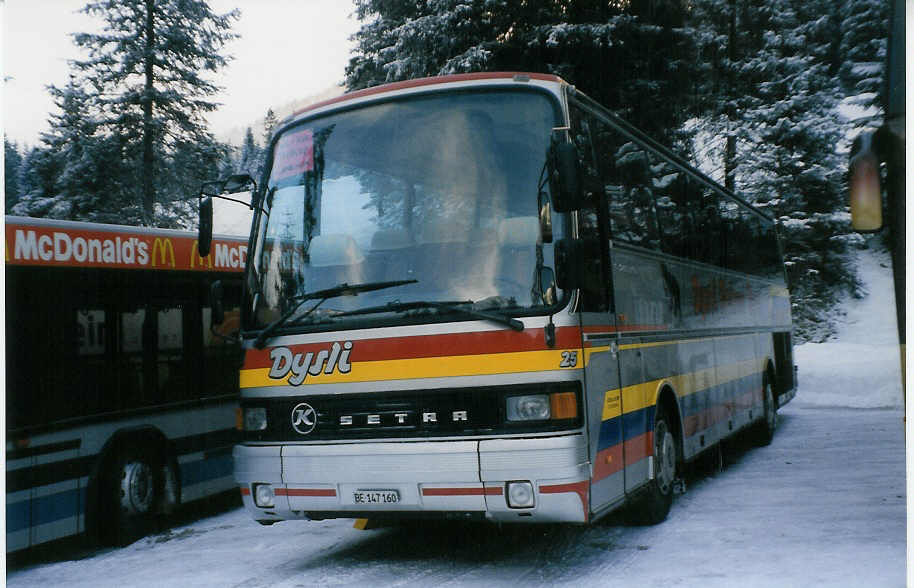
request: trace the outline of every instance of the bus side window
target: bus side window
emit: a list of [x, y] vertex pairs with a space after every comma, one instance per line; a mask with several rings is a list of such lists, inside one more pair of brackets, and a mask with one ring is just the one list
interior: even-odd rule
[[669, 170], [658, 178], [655, 176], [655, 193], [658, 222], [660, 228], [662, 245], [664, 252], [679, 257], [688, 257], [687, 247], [689, 227], [686, 206], [686, 179], [683, 173], [673, 170]]
[[660, 250], [660, 241], [654, 205], [654, 199], [651, 164], [646, 151], [633, 142], [627, 142], [614, 151], [613, 158], [615, 173], [611, 180], [620, 186], [613, 191], [614, 197], [610, 205], [611, 234], [613, 238], [653, 250]]
[[601, 239], [600, 221], [598, 207], [604, 205], [601, 187], [603, 179], [603, 154], [599, 147], [599, 139], [594, 137], [594, 132], [599, 136], [603, 131], [603, 126], [591, 115], [577, 108], [572, 108], [572, 136], [582, 163], [583, 184], [590, 195], [591, 204], [579, 211], [579, 231], [585, 253], [584, 258], [575, 261], [583, 265], [581, 275], [582, 310], [595, 312], [606, 310], [607, 290], [608, 284], [604, 282], [603, 272], [600, 267], [601, 249], [605, 245]]
[[720, 239], [722, 243], [721, 261], [727, 269], [738, 271], [744, 271], [746, 261], [744, 257], [746, 245], [744, 240], [740, 240], [745, 236], [739, 234], [739, 215], [738, 204], [728, 198], [721, 196], [718, 202], [718, 212], [720, 220]]
[[239, 349], [236, 339], [240, 326], [241, 280], [223, 280], [223, 297], [224, 319], [221, 324], [212, 325], [212, 310], [208, 303], [202, 309], [203, 375], [199, 394], [204, 397], [225, 395], [237, 392], [238, 381], [237, 372], [239, 361]]
[[690, 228], [686, 250], [690, 259], [719, 266], [724, 248], [717, 205], [717, 193], [708, 187], [694, 180], [690, 179], [687, 184], [686, 198], [690, 219]]

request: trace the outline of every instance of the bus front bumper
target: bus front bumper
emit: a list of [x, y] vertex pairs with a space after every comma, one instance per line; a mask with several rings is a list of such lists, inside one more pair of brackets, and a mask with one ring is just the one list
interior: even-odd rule
[[588, 521], [590, 468], [585, 438], [580, 434], [549, 437], [456, 441], [377, 442], [315, 445], [237, 445], [234, 450], [235, 474], [246, 507], [256, 520], [266, 523], [287, 519], [354, 518], [478, 518], [506, 522], [584, 522]]

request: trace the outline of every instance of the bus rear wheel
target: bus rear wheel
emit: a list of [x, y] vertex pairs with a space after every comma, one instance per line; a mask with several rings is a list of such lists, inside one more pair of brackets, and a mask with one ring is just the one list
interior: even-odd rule
[[777, 428], [778, 415], [777, 414], [777, 404], [774, 396], [774, 392], [770, 377], [766, 374], [763, 379], [763, 387], [762, 391], [763, 403], [763, 419], [757, 423], [753, 429], [753, 439], [756, 444], [760, 446], [768, 446], [772, 441]]
[[[128, 448], [117, 455], [109, 469], [104, 500], [110, 514], [107, 524], [101, 522], [103, 537], [107, 542], [117, 545], [125, 545], [147, 534], [151, 529], [155, 516], [160, 509], [164, 488], [163, 468], [153, 459], [144, 455], [140, 448]], [[101, 515], [105, 516], [104, 506]]]
[[669, 424], [669, 417], [667, 411], [659, 411], [655, 419], [653, 434], [653, 478], [648, 483], [646, 487], [627, 509], [627, 519], [631, 524], [644, 525], [657, 524], [665, 520], [671, 507], [677, 470], [678, 451], [676, 437]]

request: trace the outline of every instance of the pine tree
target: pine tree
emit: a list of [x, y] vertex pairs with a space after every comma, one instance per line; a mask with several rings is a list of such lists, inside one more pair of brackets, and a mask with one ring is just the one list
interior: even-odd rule
[[228, 29], [238, 16], [238, 10], [221, 15], [214, 14], [205, 0], [100, 0], [86, 5], [82, 12], [102, 19], [104, 24], [102, 33], [81, 33], [74, 36], [76, 44], [88, 51], [88, 59], [72, 62], [82, 76], [81, 85], [92, 90], [90, 112], [103, 135], [118, 138], [124, 159], [137, 162], [140, 170], [136, 184], [130, 186], [140, 207], [140, 215], [135, 219], [145, 224], [174, 224], [183, 213], [180, 207], [156, 207], [174, 196], [162, 194], [163, 183], [171, 170], [169, 164], [188, 143], [199, 146], [208, 159], [184, 161], [192, 170], [201, 167], [215, 171], [219, 159], [212, 159], [219, 149], [202, 116], [218, 107], [211, 99], [219, 88], [203, 76], [204, 72], [214, 73], [228, 62], [220, 52], [226, 42], [235, 37]]
[[19, 184], [19, 176], [22, 163], [22, 157], [15, 142], [11, 142], [4, 136], [4, 155], [5, 206], [6, 210], [10, 210], [16, 203], [19, 199], [20, 195]]
[[889, 13], [889, 3], [877, 0], [844, 0], [839, 9], [841, 31], [838, 52], [840, 63], [838, 74], [848, 103], [862, 108], [867, 112], [856, 121], [858, 126], [866, 126], [882, 116], [882, 105], [884, 101], [884, 92], [886, 49]]
[[246, 131], [240, 154], [240, 158], [236, 170], [237, 173], [247, 173], [255, 178], [259, 178], [262, 157], [261, 156], [261, 150], [254, 138], [251, 127], [248, 127]]
[[263, 144], [264, 148], [268, 147], [272, 139], [273, 133], [278, 123], [278, 120], [272, 108], [269, 108], [264, 119], [264, 125]]
[[830, 335], [834, 327], [821, 320], [822, 310], [833, 305], [842, 290], [856, 291], [856, 283], [847, 253], [847, 244], [854, 242], [844, 205], [843, 178], [844, 160], [835, 149], [844, 136], [836, 111], [840, 90], [837, 86], [833, 48], [837, 23], [829, 17], [829, 2], [822, 0], [766, 0], [757, 13], [756, 30], [749, 38], [757, 44], [740, 64], [740, 73], [750, 82], [741, 114], [735, 171], [736, 184], [745, 197], [780, 220], [785, 258], [793, 299], [796, 330], [800, 339], [821, 339]]
[[515, 70], [555, 73], [659, 139], [675, 139], [680, 124], [688, 115], [694, 89], [692, 70], [692, 40], [683, 27], [687, 3], [674, 0], [637, 0], [630, 2], [599, 2], [595, 0], [520, 2], [513, 0], [440, 0], [418, 3], [391, 2], [387, 0], [356, 0], [356, 16], [365, 23], [354, 37], [357, 43], [356, 55], [347, 66], [347, 85], [351, 90], [418, 77], [477, 71]]

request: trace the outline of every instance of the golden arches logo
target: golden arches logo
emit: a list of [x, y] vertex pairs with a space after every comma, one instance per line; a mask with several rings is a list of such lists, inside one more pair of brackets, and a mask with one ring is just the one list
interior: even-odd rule
[[201, 268], [205, 265], [212, 270], [213, 264], [212, 255], [212, 251], [205, 257], [199, 255], [199, 245], [198, 240], [194, 240], [190, 256], [190, 267], [193, 269], [198, 262]]
[[175, 268], [175, 256], [173, 243], [170, 238], [162, 238], [158, 237], [154, 240], [152, 252], [152, 266], [156, 267], [160, 264], [164, 267], [170, 256], [170, 267]]

